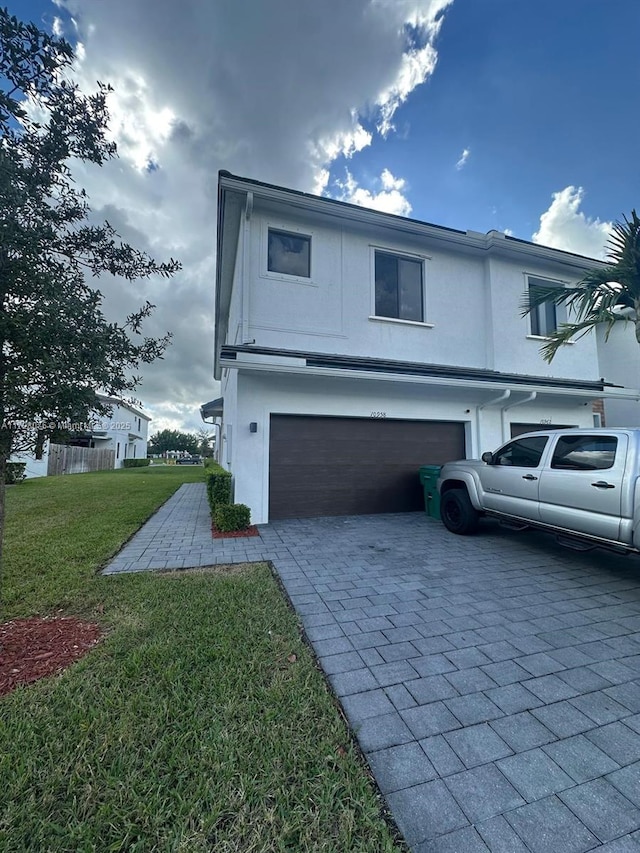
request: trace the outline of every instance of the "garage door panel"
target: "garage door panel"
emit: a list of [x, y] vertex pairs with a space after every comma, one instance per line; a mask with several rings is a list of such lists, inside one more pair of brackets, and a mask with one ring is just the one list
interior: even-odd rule
[[442, 464], [453, 459], [464, 458], [464, 424], [453, 422], [380, 420], [289, 415], [272, 415], [271, 420], [269, 501], [271, 518], [414, 511], [423, 509], [423, 496], [417, 473], [421, 464]]
[[575, 426], [556, 424], [552, 425], [539, 423], [511, 423], [510, 428], [510, 435], [512, 439], [529, 432], [566, 429], [575, 428]]

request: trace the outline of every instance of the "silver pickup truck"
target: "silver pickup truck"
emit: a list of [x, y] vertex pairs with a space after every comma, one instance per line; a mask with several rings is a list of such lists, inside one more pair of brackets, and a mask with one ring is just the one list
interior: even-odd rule
[[521, 435], [494, 451], [484, 453], [481, 460], [464, 460], [447, 463], [442, 468], [438, 482], [442, 521], [450, 532], [462, 535], [475, 533], [481, 515], [492, 516], [513, 528], [538, 527], [554, 533], [562, 544], [582, 549], [597, 547], [613, 548], [617, 551], [640, 553], [640, 429], [598, 429], [545, 430]]

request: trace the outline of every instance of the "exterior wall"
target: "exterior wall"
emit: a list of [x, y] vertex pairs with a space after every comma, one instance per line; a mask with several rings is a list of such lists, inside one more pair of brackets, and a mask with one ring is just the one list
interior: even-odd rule
[[46, 476], [47, 472], [49, 447], [49, 442], [45, 443], [42, 459], [36, 459], [33, 454], [23, 453], [16, 453], [11, 455], [10, 462], [26, 463], [25, 474], [27, 479]]
[[[594, 336], [588, 335], [573, 344], [567, 344], [558, 351], [551, 364], [547, 363], [540, 353], [540, 348], [544, 343], [544, 339], [530, 334], [530, 317], [521, 317], [521, 305], [527, 286], [527, 275], [549, 279], [553, 282], [577, 282], [577, 276], [568, 276], [561, 266], [554, 266], [527, 261], [525, 265], [493, 256], [489, 262], [488, 286], [490, 293], [490, 314], [486, 322], [493, 338], [493, 363], [487, 366], [499, 371], [532, 375], [589, 380], [597, 380], [601, 376], [598, 360], [598, 350]], [[560, 313], [557, 320], [563, 321]]]
[[[606, 330], [602, 328], [598, 329], [596, 335], [589, 336], [596, 339], [602, 375], [607, 381], [632, 388], [640, 388], [640, 344], [636, 341], [633, 323], [619, 322], [614, 327], [606, 341]], [[632, 401], [605, 400], [604, 405], [606, 426], [632, 427], [640, 426], [640, 402]]]
[[[484, 450], [493, 450], [510, 437], [510, 422], [546, 423], [592, 425], [591, 403], [578, 403], [568, 407], [549, 400], [505, 409], [494, 406], [478, 407], [478, 394], [473, 402], [466, 390], [390, 381], [355, 379], [230, 371], [237, 379], [237, 388], [230, 388], [232, 394], [225, 398], [225, 433], [232, 424], [230, 467], [227, 461], [228, 441], [224, 454], [225, 466], [233, 471], [235, 488], [234, 500], [250, 506], [253, 523], [265, 523], [268, 519], [269, 465], [269, 431], [271, 414], [303, 414], [369, 418], [373, 411], [383, 411], [388, 418], [400, 419], [457, 421], [465, 423], [467, 457], [479, 456]], [[258, 422], [257, 433], [250, 433], [250, 422]], [[489, 399], [486, 393], [480, 399]]]
[[[448, 364], [460, 362], [460, 346], [465, 344], [464, 361], [465, 366], [484, 366], [483, 332], [477, 329], [472, 319], [483, 309], [482, 285], [484, 273], [482, 261], [460, 255], [431, 250], [416, 239], [373, 230], [344, 229], [334, 224], [318, 224], [309, 220], [256, 213], [251, 221], [251, 246], [249, 270], [249, 304], [250, 336], [259, 345], [295, 349]], [[389, 319], [374, 319], [373, 265], [375, 248], [412, 255], [424, 259], [426, 301], [425, 324]], [[312, 277], [308, 282], [266, 272], [267, 232], [269, 227], [308, 234], [312, 237]], [[453, 290], [467, 320], [452, 322], [451, 295]], [[475, 332], [469, 336], [469, 325]]]
[[[427, 246], [423, 240], [383, 229], [344, 227], [339, 222], [315, 221], [301, 213], [284, 216], [256, 208], [249, 222], [242, 222], [227, 343], [254, 342], [259, 346], [492, 369], [513, 373], [568, 378], [599, 379], [597, 343], [588, 337], [562, 348], [550, 366], [539, 353], [543, 339], [531, 336], [529, 318], [520, 316], [527, 274], [559, 281], [575, 281], [562, 266], [528, 260], [526, 268], [518, 261]], [[377, 248], [424, 258], [425, 324], [374, 317], [374, 252]], [[269, 227], [311, 235], [311, 280], [298, 279], [267, 272], [267, 236]], [[243, 269], [247, 278], [241, 283]]]
[[115, 469], [123, 467], [124, 458], [147, 458], [147, 449], [148, 431], [150, 419], [138, 411], [123, 404], [114, 404], [112, 406], [112, 412], [110, 416], [97, 418], [99, 422], [94, 429], [94, 441], [97, 448], [114, 450], [114, 465]]

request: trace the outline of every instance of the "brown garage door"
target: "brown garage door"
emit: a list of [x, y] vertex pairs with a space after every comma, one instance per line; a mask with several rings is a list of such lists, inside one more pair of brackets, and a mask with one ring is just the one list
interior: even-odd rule
[[512, 423], [511, 426], [511, 438], [515, 438], [520, 435], [529, 432], [549, 430], [555, 430], [573, 428], [567, 425], [550, 424]]
[[421, 464], [438, 464], [465, 457], [464, 424], [457, 422], [317, 417], [293, 415], [272, 415], [271, 419], [270, 452], [269, 516], [273, 519], [280, 518], [415, 511], [425, 508], [417, 471]]

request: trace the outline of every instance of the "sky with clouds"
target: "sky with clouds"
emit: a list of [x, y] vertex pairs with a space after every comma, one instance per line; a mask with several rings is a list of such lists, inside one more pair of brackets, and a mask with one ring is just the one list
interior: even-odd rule
[[146, 368], [138, 396], [154, 419], [151, 431], [167, 427], [192, 430], [201, 427], [198, 406], [219, 393], [213, 378], [213, 306], [217, 173], [218, 169], [463, 230], [501, 230], [518, 237], [601, 258], [611, 223], [640, 204], [640, 169], [638, 162], [640, 67], [637, 61], [640, 11], [638, 0], [519, 0], [184, 0], [179, 4], [165, 0], [7, 0], [11, 13], [67, 38], [77, 48], [76, 77], [89, 91], [97, 80], [112, 83], [111, 128], [121, 156], [101, 169], [78, 165], [76, 179], [87, 189], [95, 216], [108, 219], [125, 238], [162, 260], [172, 254], [184, 267], [172, 281], [136, 284], [101, 281], [107, 314], [120, 318], [146, 298], [158, 305], [147, 333], [173, 332], [173, 344], [163, 360]]

